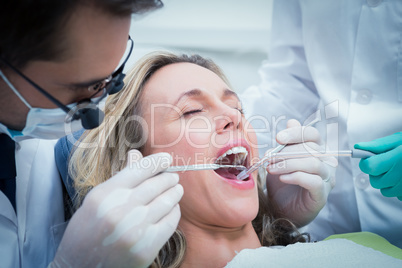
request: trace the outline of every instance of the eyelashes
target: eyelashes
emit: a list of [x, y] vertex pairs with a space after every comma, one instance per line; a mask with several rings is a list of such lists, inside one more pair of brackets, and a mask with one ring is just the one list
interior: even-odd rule
[[239, 111], [240, 113], [240, 114], [244, 115], [244, 109], [242, 108], [233, 108]]
[[203, 111], [202, 109], [195, 109], [197, 110], [193, 110], [183, 113], [183, 116], [189, 116], [190, 115], [199, 113]]
[[[183, 113], [183, 115], [184, 117], [192, 115], [199, 113], [203, 111], [203, 109], [196, 109], [194, 110], [188, 111]], [[235, 109], [239, 111], [241, 115], [244, 115], [244, 109], [242, 108], [235, 107], [232, 109]]]

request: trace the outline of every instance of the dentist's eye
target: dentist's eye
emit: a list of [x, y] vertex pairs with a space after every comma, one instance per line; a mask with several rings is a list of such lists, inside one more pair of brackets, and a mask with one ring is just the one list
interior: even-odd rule
[[198, 110], [193, 110], [183, 113], [183, 116], [186, 116], [194, 114], [201, 112], [202, 112], [202, 109], [196, 109]]

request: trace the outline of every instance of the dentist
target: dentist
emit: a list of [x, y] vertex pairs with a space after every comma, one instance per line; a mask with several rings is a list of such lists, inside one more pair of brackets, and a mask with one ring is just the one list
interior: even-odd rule
[[[141, 14], [158, 8], [163, 5], [160, 1], [148, 0], [90, 0], [56, 1], [52, 0], [28, 1], [5, 0], [0, 10], [0, 213], [0, 258], [2, 267], [115, 267], [130, 264], [145, 268], [155, 256], [140, 256], [130, 250], [131, 240], [115, 238], [112, 246], [102, 246], [102, 242], [118, 225], [123, 216], [130, 213], [130, 206], [123, 207], [118, 215], [109, 213], [116, 204], [124, 202], [139, 183], [154, 177], [153, 183], [158, 185], [158, 179], [167, 182], [160, 186], [160, 193], [177, 185], [178, 177], [174, 174], [155, 175], [165, 169], [161, 167], [150, 169], [128, 166], [124, 171], [111, 178], [108, 185], [96, 187], [91, 191], [91, 196], [71, 219], [64, 203], [63, 186], [56, 168], [54, 157], [54, 145], [57, 139], [79, 128], [95, 128], [103, 121], [103, 114], [97, 107], [99, 102], [109, 94], [115, 93], [122, 89], [123, 69], [133, 47], [133, 41], [128, 36], [132, 14]], [[165, 220], [157, 223], [165, 227], [167, 237], [174, 231], [180, 217], [180, 212], [178, 207], [163, 215]], [[160, 194], [159, 198], [168, 200], [181, 198], [182, 191], [169, 191], [171, 196]], [[167, 238], [161, 237], [152, 241], [155, 248], [163, 245]], [[149, 157], [157, 158], [166, 157], [160, 154]], [[99, 212], [97, 217], [87, 216], [95, 212]], [[116, 191], [125, 193], [125, 195], [115, 195]]]

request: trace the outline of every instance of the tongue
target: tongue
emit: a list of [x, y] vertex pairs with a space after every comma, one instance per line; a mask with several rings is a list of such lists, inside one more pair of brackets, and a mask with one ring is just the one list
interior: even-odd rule
[[225, 178], [234, 180], [237, 179], [237, 175], [241, 172], [235, 168], [221, 168], [214, 171], [216, 172], [216, 173]]

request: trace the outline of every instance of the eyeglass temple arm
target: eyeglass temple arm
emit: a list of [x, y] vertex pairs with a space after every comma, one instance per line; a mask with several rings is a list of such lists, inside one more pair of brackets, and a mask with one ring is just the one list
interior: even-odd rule
[[[18, 74], [23, 77], [26, 81], [30, 83], [33, 87], [44, 95], [51, 101], [64, 111], [64, 112], [69, 113], [71, 109], [69, 108], [51, 95], [46, 91], [40, 87], [33, 81], [21, 72], [7, 61], [1, 57], [0, 58], [1, 62], [2, 61], [9, 67]], [[121, 66], [115, 73], [116, 75], [120, 73], [123, 69], [131, 54], [133, 49], [134, 42], [129, 34], [128, 39], [129, 40], [130, 40], [132, 45], [131, 46], [129, 53], [125, 60]]]
[[134, 42], [130, 35], [128, 37], [129, 42], [130, 40], [131, 42], [131, 46], [129, 52], [124, 61], [121, 65], [112, 75], [112, 77], [114, 77], [120, 74], [120, 72], [121, 74], [123, 70], [125, 66], [125, 65], [130, 57], [132, 53], [134, 45]]
[[[123, 73], [123, 69], [124, 69], [126, 63], [130, 57], [131, 56], [134, 45], [134, 41], [132, 39], [130, 35], [128, 37], [129, 42], [130, 40], [131, 42], [131, 46], [129, 52], [124, 61], [121, 65], [111, 76], [113, 78], [114, 78], [121, 75]], [[103, 98], [101, 99], [96, 100], [98, 101], [94, 101], [94, 104], [99, 104], [102, 100]], [[95, 93], [93, 96], [97, 95], [99, 93]], [[123, 79], [122, 77], [121, 79]]]
[[21, 76], [28, 82], [37, 90], [47, 97], [50, 100], [60, 108], [67, 113], [70, 111], [70, 108], [69, 108], [62, 103], [51, 95], [46, 91], [40, 87], [38, 85], [25, 75], [7, 61], [4, 59], [0, 57], [0, 61], [1, 60], [9, 67], [14, 71]]

